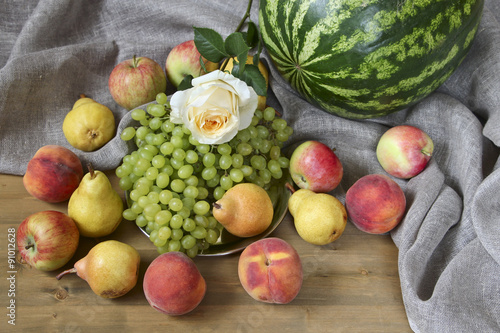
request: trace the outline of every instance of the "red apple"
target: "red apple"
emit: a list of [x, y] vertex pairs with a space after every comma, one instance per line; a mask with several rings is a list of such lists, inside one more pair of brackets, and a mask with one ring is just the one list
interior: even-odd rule
[[[189, 40], [175, 46], [169, 53], [166, 60], [165, 69], [168, 80], [177, 88], [184, 78], [188, 75], [190, 75], [195, 78], [206, 73], [205, 72], [200, 63], [200, 54], [197, 49], [193, 40]], [[218, 68], [218, 64], [209, 61], [203, 58], [205, 66], [208, 72], [212, 71]]]
[[145, 273], [143, 281], [143, 287], [145, 296], [150, 305], [159, 312], [171, 315], [183, 315], [195, 309], [205, 296], [206, 288], [206, 283], [192, 259], [182, 252], [167, 252], [156, 257], [148, 267]]
[[71, 218], [62, 212], [48, 210], [32, 214], [25, 219], [20, 225], [17, 232], [17, 245], [21, 256], [26, 263], [35, 268], [44, 271], [53, 271], [65, 265], [73, 256], [79, 244], [79, 234], [77, 226]]
[[125, 60], [115, 66], [109, 77], [108, 84], [109, 90], [116, 103], [129, 110], [133, 109], [139, 106], [155, 100], [157, 94], [166, 91], [167, 83], [165, 73], [159, 64], [150, 58], [144, 57], [137, 57], [135, 56], [131, 59]]
[[383, 134], [379, 140], [376, 150], [377, 159], [386, 172], [395, 177], [406, 179], [413, 177], [420, 173], [426, 166], [432, 155], [434, 146], [431, 138], [423, 131], [417, 127], [406, 125], [400, 125], [391, 128]]
[[299, 188], [306, 189], [316, 192], [330, 192], [338, 186], [343, 176], [343, 167], [339, 159], [331, 148], [321, 142], [315, 141], [306, 141], [298, 146], [293, 152], [290, 159], [290, 164], [289, 168], [292, 179]]
[[370, 174], [362, 177], [351, 186], [346, 193], [345, 204], [349, 219], [359, 229], [365, 232], [373, 234], [383, 234], [388, 232], [397, 226], [401, 221], [404, 215], [406, 207], [406, 199], [404, 193], [400, 187], [396, 182], [386, 175], [380, 174]]
[[238, 273], [241, 284], [247, 293], [256, 300], [267, 303], [286, 304], [292, 301], [298, 294], [301, 288], [303, 279], [303, 272], [300, 258], [296, 250], [289, 243], [279, 238], [272, 237], [262, 239], [252, 243], [244, 249], [240, 256], [238, 264]]
[[56, 203], [68, 200], [79, 184], [83, 176], [83, 168], [81, 162], [75, 153], [64, 147], [56, 145], [48, 145], [40, 148], [28, 163], [26, 172], [23, 178], [23, 184], [28, 193], [40, 200], [52, 203]]

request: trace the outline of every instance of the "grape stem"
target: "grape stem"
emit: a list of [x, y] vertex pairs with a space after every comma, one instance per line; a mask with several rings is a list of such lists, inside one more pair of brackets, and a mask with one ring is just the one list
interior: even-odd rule
[[286, 188], [293, 194], [295, 191], [294, 187], [293, 187], [288, 181], [285, 185]]

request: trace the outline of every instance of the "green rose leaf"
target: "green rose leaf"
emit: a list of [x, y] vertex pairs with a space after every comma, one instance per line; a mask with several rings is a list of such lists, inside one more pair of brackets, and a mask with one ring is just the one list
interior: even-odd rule
[[229, 56], [225, 49], [224, 40], [221, 35], [212, 29], [206, 28], [198, 28], [194, 27], [194, 42], [197, 49], [203, 57], [212, 62], [218, 63], [224, 59], [224, 58]]
[[239, 64], [239, 69], [238, 73], [234, 73], [236, 77], [240, 77], [243, 73], [245, 69], [245, 65], [247, 58], [248, 52], [250, 49], [246, 43], [245, 39], [243, 34], [239, 32], [236, 32], [231, 34], [226, 38], [225, 43], [225, 48], [231, 56], [236, 56]]
[[193, 78], [193, 76], [191, 75], [186, 75], [181, 82], [180, 81], [178, 88], [177, 86], [177, 90], [181, 91], [184, 90], [188, 89], [193, 87], [191, 82]]
[[248, 23], [248, 28], [246, 34], [246, 43], [252, 48], [256, 47], [260, 40], [259, 35], [258, 29], [255, 23], [251, 21], [249, 22]]
[[249, 49], [251, 48], [247, 45], [242, 33], [238, 32], [237, 32], [230, 34], [226, 39], [224, 45], [225, 49], [230, 56], [238, 56], [238, 57], [243, 54], [248, 54]]
[[[239, 78], [253, 88], [258, 95], [263, 96], [267, 96], [267, 91], [266, 82], [264, 77], [257, 66], [253, 64], [247, 64], [243, 73]], [[239, 63], [233, 67], [232, 72], [233, 76], [234, 74], [239, 72]]]

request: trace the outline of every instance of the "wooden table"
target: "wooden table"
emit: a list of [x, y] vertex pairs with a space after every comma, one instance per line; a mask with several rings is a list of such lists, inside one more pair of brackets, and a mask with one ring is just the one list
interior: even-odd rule
[[[64, 269], [69, 268], [89, 251], [91, 247], [104, 239], [91, 239], [82, 237], [76, 254], [66, 266], [54, 272], [41, 272], [17, 262], [15, 273], [9, 273], [8, 260], [9, 229], [16, 229], [23, 219], [35, 212], [52, 209], [67, 213], [67, 203], [53, 204], [44, 203], [30, 196], [24, 189], [21, 176], [0, 175], [0, 221], [1, 225], [0, 258], [0, 289], [1, 319], [0, 332], [18, 331], [23, 332], [273, 332], [411, 332], [403, 305], [397, 266], [398, 250], [388, 235], [370, 235], [359, 231], [349, 222], [343, 235], [334, 243], [324, 246], [314, 246], [303, 241], [294, 230], [292, 217], [288, 214], [280, 226], [271, 235], [285, 240], [295, 247], [301, 257], [304, 271], [304, 278], [301, 292], [291, 303], [284, 305], [267, 304], [253, 300], [244, 290], [240, 284], [237, 273], [238, 253], [225, 256], [211, 257], [196, 257], [195, 262], [207, 283], [207, 292], [201, 304], [192, 312], [182, 316], [173, 317], [162, 314], [153, 309], [145, 299], [142, 288], [142, 279], [149, 264], [157, 255], [156, 249], [132, 222], [124, 220], [116, 231], [106, 238], [119, 240], [135, 247], [141, 255], [141, 266], [138, 285], [127, 294], [117, 299], [103, 299], [93, 293], [85, 281], [73, 274], [64, 277], [59, 281], [54, 277]], [[9, 303], [15, 299], [15, 328], [8, 324]], [[11, 286], [5, 276], [14, 275], [15, 297], [6, 292]], [[118, 190], [117, 179], [112, 172], [107, 172], [114, 186]]]

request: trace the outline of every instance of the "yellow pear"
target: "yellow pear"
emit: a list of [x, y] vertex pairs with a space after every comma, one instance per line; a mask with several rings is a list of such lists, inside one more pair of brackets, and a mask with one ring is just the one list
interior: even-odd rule
[[66, 116], [63, 122], [62, 130], [68, 142], [74, 147], [83, 151], [93, 151], [101, 147], [113, 137], [115, 132], [115, 121], [113, 113], [108, 107], [96, 102], [92, 99], [81, 95], [81, 98], [75, 102], [72, 109]]
[[122, 199], [112, 186], [108, 178], [102, 171], [95, 170], [89, 165], [89, 172], [83, 178], [78, 187], [71, 196], [68, 203], [68, 214], [75, 222], [82, 236], [91, 237], [102, 237], [111, 234], [118, 226], [122, 220], [123, 207], [123, 203]]
[[59, 279], [66, 274], [75, 273], [89, 284], [94, 293], [104, 298], [116, 298], [122, 296], [128, 292], [136, 285], [138, 278], [140, 262], [140, 256], [137, 250], [133, 247], [127, 244], [114, 240], [109, 240], [97, 244], [92, 248], [86, 256], [75, 263], [73, 268], [64, 271], [55, 277]]
[[320, 245], [326, 245], [338, 239], [342, 234], [345, 228], [347, 221], [347, 213], [345, 207], [338, 199], [331, 195], [326, 193], [316, 193], [307, 189], [299, 189], [293, 193], [288, 202], [288, 207], [291, 214], [294, 218], [294, 225], [300, 237], [311, 244]]
[[214, 217], [222, 224], [229, 233], [239, 237], [251, 237], [259, 234], [266, 230], [270, 225], [272, 221], [274, 212], [272, 201], [267, 192], [261, 187], [252, 183], [241, 183], [234, 186], [225, 193], [222, 198], [214, 203], [212, 212]]
[[[268, 87], [269, 75], [268, 70], [262, 61], [259, 61], [258, 66], [259, 69], [262, 74], [263, 75], [266, 82], [266, 90]], [[260, 96], [259, 94], [258, 99], [258, 104], [257, 109], [259, 110], [263, 110], [266, 108], [266, 104], [267, 100], [266, 96]], [[228, 61], [227, 65], [225, 67], [225, 71], [227, 71], [231, 72], [234, 66], [233, 62], [235, 61], [231, 57]], [[253, 56], [248, 54], [246, 64], [253, 64]]]

